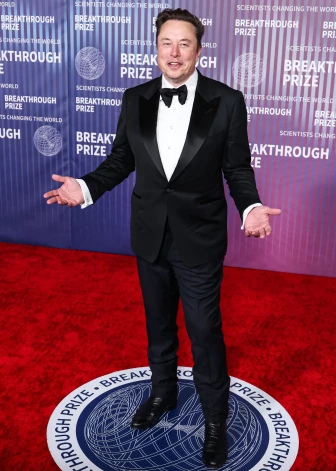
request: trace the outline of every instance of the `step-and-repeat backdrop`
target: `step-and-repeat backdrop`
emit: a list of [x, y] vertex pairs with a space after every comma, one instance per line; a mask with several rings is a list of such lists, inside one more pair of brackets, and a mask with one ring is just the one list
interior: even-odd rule
[[172, 0], [167, 3], [64, 0], [16, 0], [0, 1], [0, 50], [0, 240], [4, 241], [127, 254], [131, 253], [129, 238], [130, 200], [135, 174], [88, 209], [47, 206], [42, 194], [58, 185], [50, 179], [53, 173], [78, 177], [95, 168], [110, 151], [115, 134], [122, 96], [125, 89], [158, 76], [155, 36], [155, 17], [164, 8], [187, 8], [201, 18], [206, 30], [198, 68], [204, 74], [244, 92], [248, 113], [250, 147], [258, 186], [264, 204], [283, 209], [282, 216], [273, 219], [273, 235], [265, 240], [247, 239], [241, 229], [237, 211], [230, 202], [228, 265], [332, 276], [336, 276], [336, 158], [335, 154], [336, 94], [336, 6], [334, 0], [271, 1], [217, 0]]

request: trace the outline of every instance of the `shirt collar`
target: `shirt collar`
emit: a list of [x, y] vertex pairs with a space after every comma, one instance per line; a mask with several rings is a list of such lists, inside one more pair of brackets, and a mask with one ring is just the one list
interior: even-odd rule
[[[196, 68], [193, 73], [184, 84], [185, 84], [187, 86], [188, 92], [194, 92], [196, 89], [198, 78], [198, 74]], [[168, 82], [162, 74], [162, 88], [177, 88], [179, 87], [175, 87]], [[178, 85], [180, 86], [183, 85], [183, 84]]]

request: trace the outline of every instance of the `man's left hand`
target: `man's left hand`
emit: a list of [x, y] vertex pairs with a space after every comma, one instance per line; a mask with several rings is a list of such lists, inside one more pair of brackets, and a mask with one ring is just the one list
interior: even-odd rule
[[265, 206], [259, 206], [252, 209], [246, 218], [244, 227], [245, 231], [245, 235], [248, 237], [252, 236], [260, 238], [263, 238], [271, 233], [272, 230], [269, 221], [269, 215], [277, 215], [281, 214], [281, 210], [272, 208]]

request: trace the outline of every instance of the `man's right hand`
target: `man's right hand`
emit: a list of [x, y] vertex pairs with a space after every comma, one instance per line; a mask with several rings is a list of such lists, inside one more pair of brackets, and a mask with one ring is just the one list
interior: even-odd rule
[[62, 182], [63, 184], [60, 188], [48, 192], [43, 195], [47, 200], [47, 204], [57, 203], [61, 205], [67, 205], [70, 207], [78, 206], [84, 203], [84, 198], [82, 190], [78, 182], [74, 178], [66, 176], [66, 177], [54, 174], [53, 173], [52, 179], [59, 182]]

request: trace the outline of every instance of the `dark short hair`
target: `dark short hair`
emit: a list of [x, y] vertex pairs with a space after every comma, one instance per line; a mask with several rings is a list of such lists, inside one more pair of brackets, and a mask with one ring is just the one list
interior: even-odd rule
[[156, 36], [156, 42], [157, 42], [160, 31], [163, 24], [169, 20], [176, 20], [188, 22], [192, 24], [195, 28], [195, 34], [196, 36], [198, 49], [202, 47], [201, 41], [204, 33], [204, 27], [200, 19], [188, 11], [189, 10], [179, 8], [175, 9], [169, 9], [167, 8], [158, 14], [156, 21], [156, 29], [157, 27]]

